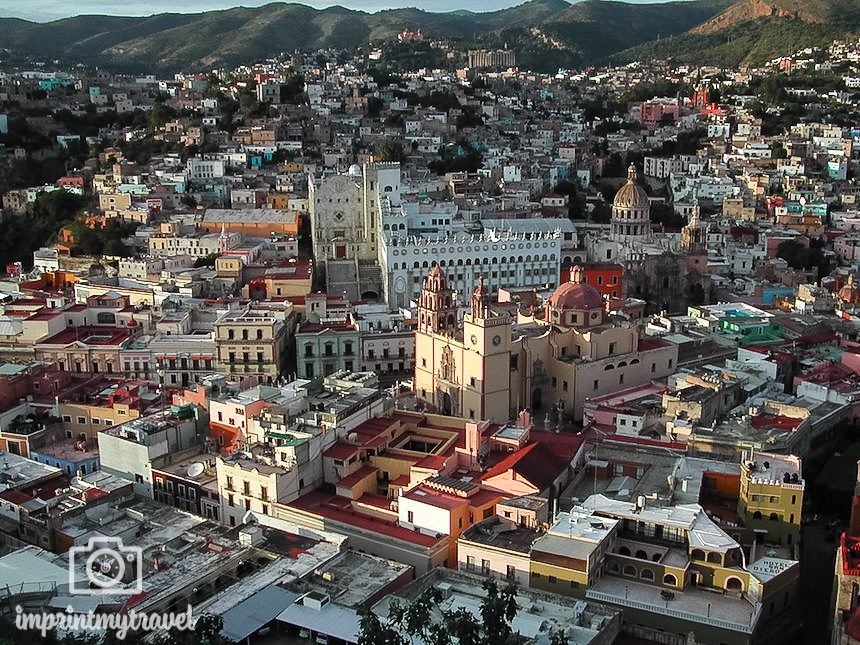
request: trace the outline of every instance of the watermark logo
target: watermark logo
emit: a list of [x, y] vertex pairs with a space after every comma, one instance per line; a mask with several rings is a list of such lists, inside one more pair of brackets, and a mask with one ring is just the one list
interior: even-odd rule
[[[95, 596], [131, 596], [142, 592], [143, 565], [142, 548], [131, 546], [125, 546], [120, 538], [112, 537], [90, 538], [86, 546], [74, 546], [69, 551], [69, 589], [71, 594]], [[70, 605], [65, 611], [45, 612], [27, 612], [20, 606], [16, 607], [15, 625], [19, 631], [39, 631], [44, 639], [49, 631], [105, 633], [110, 630], [118, 640], [123, 640], [130, 632], [168, 630], [192, 630], [197, 620], [192, 615], [192, 608], [189, 604], [185, 612], [147, 613], [133, 610], [116, 612], [77, 612]], [[78, 573], [82, 568], [85, 574], [82, 579]]]
[[[114, 537], [90, 538], [86, 546], [74, 546], [69, 549], [69, 588], [71, 594], [82, 595], [133, 595], [142, 592], [143, 564], [142, 550], [138, 547], [124, 545], [122, 539]], [[86, 577], [80, 580], [76, 573], [82, 564]]]
[[118, 640], [124, 640], [129, 632], [150, 632], [160, 630], [192, 630], [197, 620], [192, 615], [192, 608], [190, 604], [184, 613], [139, 613], [133, 610], [126, 613], [97, 613], [91, 610], [86, 613], [75, 613], [72, 607], [68, 607], [65, 612], [25, 612], [21, 606], [16, 606], [15, 627], [21, 631], [38, 631], [44, 639], [50, 631], [81, 633], [85, 632], [105, 634], [109, 629]]

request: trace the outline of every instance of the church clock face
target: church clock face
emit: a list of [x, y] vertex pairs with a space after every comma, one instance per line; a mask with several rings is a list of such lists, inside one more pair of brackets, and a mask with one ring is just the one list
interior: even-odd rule
[[477, 336], [473, 334], [470, 338], [472, 344], [475, 345], [477, 344], [478, 340]]
[[498, 335], [497, 335], [493, 337], [492, 342], [493, 345], [496, 346], [500, 345], [502, 340], [500, 336]]

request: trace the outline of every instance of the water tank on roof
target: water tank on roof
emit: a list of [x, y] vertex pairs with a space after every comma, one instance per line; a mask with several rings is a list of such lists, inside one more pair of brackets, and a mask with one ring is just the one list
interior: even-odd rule
[[203, 463], [199, 462], [195, 462], [190, 465], [187, 472], [187, 475], [192, 478], [195, 478], [199, 476], [205, 471], [205, 467]]

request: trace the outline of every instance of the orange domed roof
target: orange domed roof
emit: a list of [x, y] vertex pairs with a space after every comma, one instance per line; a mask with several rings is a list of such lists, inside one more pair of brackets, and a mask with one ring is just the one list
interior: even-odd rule
[[558, 310], [583, 310], [603, 307], [603, 298], [599, 291], [582, 281], [582, 269], [577, 266], [572, 269], [570, 282], [560, 285], [548, 299], [548, 306]]
[[618, 208], [631, 209], [640, 209], [649, 208], [650, 205], [647, 193], [637, 182], [637, 173], [634, 165], [631, 164], [628, 171], [628, 180], [626, 184], [619, 189], [615, 196], [613, 203], [613, 207]]

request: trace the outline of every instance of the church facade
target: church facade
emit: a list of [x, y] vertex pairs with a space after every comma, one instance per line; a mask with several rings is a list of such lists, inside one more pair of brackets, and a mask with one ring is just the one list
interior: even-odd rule
[[541, 307], [526, 315], [519, 313], [517, 319], [491, 310], [482, 278], [471, 297], [471, 306], [461, 325], [457, 323], [456, 306], [444, 272], [438, 266], [431, 269], [424, 281], [419, 303], [414, 383], [415, 397], [429, 409], [448, 415], [501, 422], [514, 418], [520, 409], [529, 408], [533, 414], [557, 412], [575, 420], [581, 419], [585, 402], [590, 398], [663, 378], [677, 370], [677, 345], [642, 335], [639, 322], [607, 314], [601, 293], [584, 282], [580, 267], [573, 268], [571, 281], [560, 286]]
[[319, 270], [324, 271], [327, 293], [344, 294], [353, 301], [363, 297], [377, 298], [383, 291], [383, 277], [377, 261], [380, 196], [385, 196], [390, 203], [400, 204], [400, 166], [396, 163], [379, 163], [360, 166], [354, 164], [346, 175], [332, 175], [319, 182], [309, 177], [308, 188], [313, 254]]

